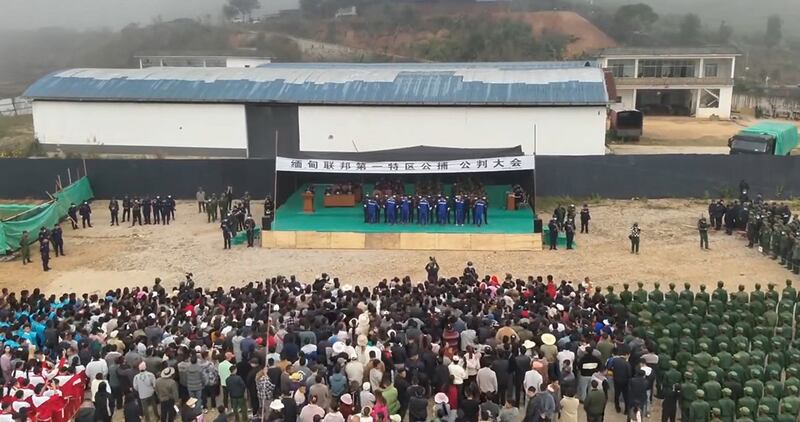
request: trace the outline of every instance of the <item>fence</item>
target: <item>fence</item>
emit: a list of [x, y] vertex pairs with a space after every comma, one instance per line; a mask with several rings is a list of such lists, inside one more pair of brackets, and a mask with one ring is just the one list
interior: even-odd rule
[[0, 116], [13, 116], [28, 115], [32, 114], [32, 103], [30, 100], [19, 97], [9, 98], [0, 99]]
[[[785, 157], [750, 155], [611, 155], [607, 156], [539, 156], [536, 160], [537, 196], [599, 196], [613, 199], [683, 197], [716, 197], [737, 192], [740, 179], [747, 180], [753, 193], [762, 193], [765, 198], [781, 198], [800, 197], [800, 156]], [[87, 159], [84, 164], [95, 195], [100, 198], [124, 195], [172, 195], [177, 198], [192, 199], [199, 185], [207, 192], [222, 192], [228, 185], [233, 186], [237, 195], [247, 190], [255, 198], [262, 198], [268, 194], [274, 195], [274, 159], [187, 160], [117, 160]], [[67, 168], [74, 179], [78, 169], [83, 176], [84, 161], [67, 159], [0, 159], [0, 198], [47, 198], [45, 190], [52, 189], [56, 175], [67, 185]], [[293, 173], [281, 173], [278, 178], [278, 199], [293, 190], [296, 181]], [[327, 176], [319, 175], [317, 179], [332, 180]], [[526, 180], [512, 181], [524, 184]]]

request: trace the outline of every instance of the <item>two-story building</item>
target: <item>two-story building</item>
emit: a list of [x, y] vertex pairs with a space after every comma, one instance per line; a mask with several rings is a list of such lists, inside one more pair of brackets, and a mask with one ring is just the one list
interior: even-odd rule
[[611, 71], [614, 77], [619, 102], [626, 108], [640, 110], [646, 115], [662, 115], [693, 116], [699, 118], [708, 118], [714, 116], [723, 119], [730, 119], [736, 59], [740, 55], [734, 47], [690, 47], [670, 48], [648, 47], [620, 47], [604, 49], [599, 57], [601, 66]]

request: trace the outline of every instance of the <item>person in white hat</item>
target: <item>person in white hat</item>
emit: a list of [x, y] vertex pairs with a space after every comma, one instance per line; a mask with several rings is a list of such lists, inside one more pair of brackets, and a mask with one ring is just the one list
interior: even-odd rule
[[359, 401], [362, 408], [368, 407], [371, 408], [375, 405], [376, 399], [375, 395], [371, 391], [372, 385], [368, 382], [364, 382], [362, 385], [362, 389], [359, 395]]
[[455, 422], [457, 416], [457, 412], [451, 409], [448, 396], [444, 393], [440, 392], [434, 396], [434, 405], [433, 410], [434, 416], [438, 418], [443, 421], [450, 422]]
[[448, 370], [450, 374], [453, 378], [453, 384], [459, 386], [463, 385], [464, 381], [467, 377], [467, 373], [464, 367], [461, 362], [461, 358], [457, 355], [452, 356], [452, 363], [448, 366]]

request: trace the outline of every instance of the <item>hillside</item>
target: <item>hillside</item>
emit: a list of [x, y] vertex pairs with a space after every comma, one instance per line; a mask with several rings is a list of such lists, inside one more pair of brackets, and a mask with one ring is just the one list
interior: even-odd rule
[[567, 11], [544, 11], [542, 12], [499, 12], [492, 14], [496, 18], [504, 18], [523, 21], [531, 26], [534, 36], [540, 37], [544, 34], [553, 33], [568, 36], [571, 41], [566, 47], [565, 58], [574, 58], [604, 48], [613, 47], [617, 45], [614, 40], [586, 19], [575, 12]]

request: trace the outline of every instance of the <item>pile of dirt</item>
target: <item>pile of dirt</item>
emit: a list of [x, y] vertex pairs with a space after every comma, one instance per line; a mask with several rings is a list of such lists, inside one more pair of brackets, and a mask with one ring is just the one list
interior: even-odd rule
[[574, 40], [566, 47], [566, 58], [573, 58], [605, 48], [613, 47], [617, 45], [613, 39], [582, 16], [572, 11], [543, 11], [541, 12], [499, 12], [493, 13], [493, 17], [500, 19], [509, 19], [522, 21], [531, 26], [534, 36], [539, 37], [546, 33], [552, 33], [567, 36]]

